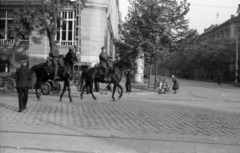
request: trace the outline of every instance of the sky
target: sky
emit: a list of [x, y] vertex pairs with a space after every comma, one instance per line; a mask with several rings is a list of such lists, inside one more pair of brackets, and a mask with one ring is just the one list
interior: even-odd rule
[[[187, 0], [187, 2], [191, 4], [190, 6], [190, 10], [186, 16], [186, 19], [190, 20], [189, 21], [189, 28], [192, 29], [196, 29], [200, 35], [201, 34], [202, 34], [206, 28], [210, 27], [213, 24], [218, 24], [218, 25], [226, 21], [231, 18], [231, 14], [237, 16], [237, 12], [238, 4], [240, 4], [240, 0]], [[119, 0], [119, 3], [120, 11], [122, 15], [122, 20], [125, 21], [124, 19], [128, 12], [128, 8], [129, 4], [128, 0]]]

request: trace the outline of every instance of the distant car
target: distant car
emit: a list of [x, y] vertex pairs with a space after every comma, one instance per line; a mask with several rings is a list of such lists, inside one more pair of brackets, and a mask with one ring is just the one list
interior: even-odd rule
[[[16, 91], [16, 82], [14, 78], [15, 78], [15, 73], [13, 73], [7, 72], [9, 73], [3, 72], [5, 73], [0, 73], [0, 85], [3, 86], [5, 92], [7, 93], [11, 93], [15, 91]], [[59, 94], [61, 92], [62, 88], [61, 84], [58, 82], [54, 82], [56, 83], [55, 87], [53, 87], [53, 83], [52, 81], [48, 81], [41, 85], [42, 89], [43, 90], [41, 90], [44, 95], [48, 95], [52, 91], [53, 94]]]
[[5, 92], [13, 92], [15, 88], [15, 82], [14, 77], [15, 73], [5, 72], [0, 72], [0, 86], [3, 87]]

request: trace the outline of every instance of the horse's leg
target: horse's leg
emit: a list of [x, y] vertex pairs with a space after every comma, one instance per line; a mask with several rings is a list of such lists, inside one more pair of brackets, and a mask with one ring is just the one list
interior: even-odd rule
[[36, 83], [35, 86], [35, 91], [37, 99], [39, 102], [41, 99], [40, 95], [41, 97], [41, 93], [38, 93], [38, 89], [40, 89], [40, 87], [39, 83]]
[[111, 91], [111, 83], [109, 83], [106, 87], [108, 91]]
[[116, 86], [117, 87], [115, 83], [113, 87], [112, 98], [114, 102], [115, 100], [114, 95], [116, 90]]
[[72, 101], [71, 92], [70, 84], [69, 80], [65, 83], [68, 85], [66, 85], [68, 89], [68, 91], [70, 102], [74, 102]]
[[34, 88], [35, 88], [35, 91], [37, 99], [40, 100], [40, 97], [38, 93], [38, 89], [36, 85]]
[[66, 89], [66, 83], [64, 81], [64, 85], [61, 95], [60, 93], [60, 97], [59, 101], [61, 101], [64, 93], [65, 93]]
[[89, 87], [91, 88], [89, 89], [92, 96], [94, 100], [98, 100], [97, 99], [93, 93], [92, 91], [93, 85], [93, 83], [91, 83]]
[[81, 99], [83, 99], [83, 94], [86, 87], [86, 84], [84, 84], [84, 86], [82, 88], [80, 95]]
[[121, 85], [117, 82], [116, 81], [116, 85], [119, 89], [120, 88], [121, 91], [119, 97], [118, 96], [119, 100], [122, 96], [123, 94], [123, 89]]

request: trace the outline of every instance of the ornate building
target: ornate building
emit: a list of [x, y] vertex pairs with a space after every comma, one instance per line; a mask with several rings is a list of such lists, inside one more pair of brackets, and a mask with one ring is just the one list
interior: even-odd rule
[[[73, 0], [73, 5], [67, 5], [64, 9], [60, 14], [63, 19], [60, 23], [63, 26], [59, 26], [57, 34], [56, 39], [59, 43], [59, 49], [61, 54], [66, 54], [69, 48], [74, 46], [76, 43], [79, 47], [81, 52], [81, 61], [89, 64], [93, 64], [99, 62], [98, 57], [101, 51], [101, 47], [105, 46], [109, 55], [114, 59], [116, 55], [115, 52], [114, 39], [118, 39], [118, 27], [120, 20], [119, 5], [118, 0], [87, 0], [83, 8], [78, 5], [81, 0]], [[47, 57], [50, 50], [48, 38], [46, 35], [41, 36], [41, 43], [35, 43], [32, 38], [39, 35], [37, 31], [33, 32], [30, 37], [24, 40], [19, 40], [18, 42], [14, 42], [14, 39], [7, 35], [7, 31], [10, 31], [8, 24], [13, 23], [13, 18], [12, 14], [14, 9], [23, 8], [27, 1], [29, 1], [32, 5], [37, 6], [41, 5], [41, 0], [4, 0], [0, 0], [1, 7], [0, 14], [0, 30], [5, 31], [5, 35], [0, 37], [0, 41], [1, 45], [0, 47], [1, 51], [6, 53], [14, 50], [15, 53], [23, 53], [23, 55], [29, 58], [29, 62], [30, 66], [44, 61]], [[18, 58], [12, 57], [14, 62]], [[14, 45], [18, 47], [13, 47]]]

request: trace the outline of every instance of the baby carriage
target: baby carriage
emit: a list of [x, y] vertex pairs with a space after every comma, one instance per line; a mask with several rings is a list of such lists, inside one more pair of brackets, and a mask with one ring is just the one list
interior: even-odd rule
[[158, 94], [161, 94], [169, 92], [169, 88], [167, 83], [166, 78], [163, 78], [161, 82], [159, 84]]

